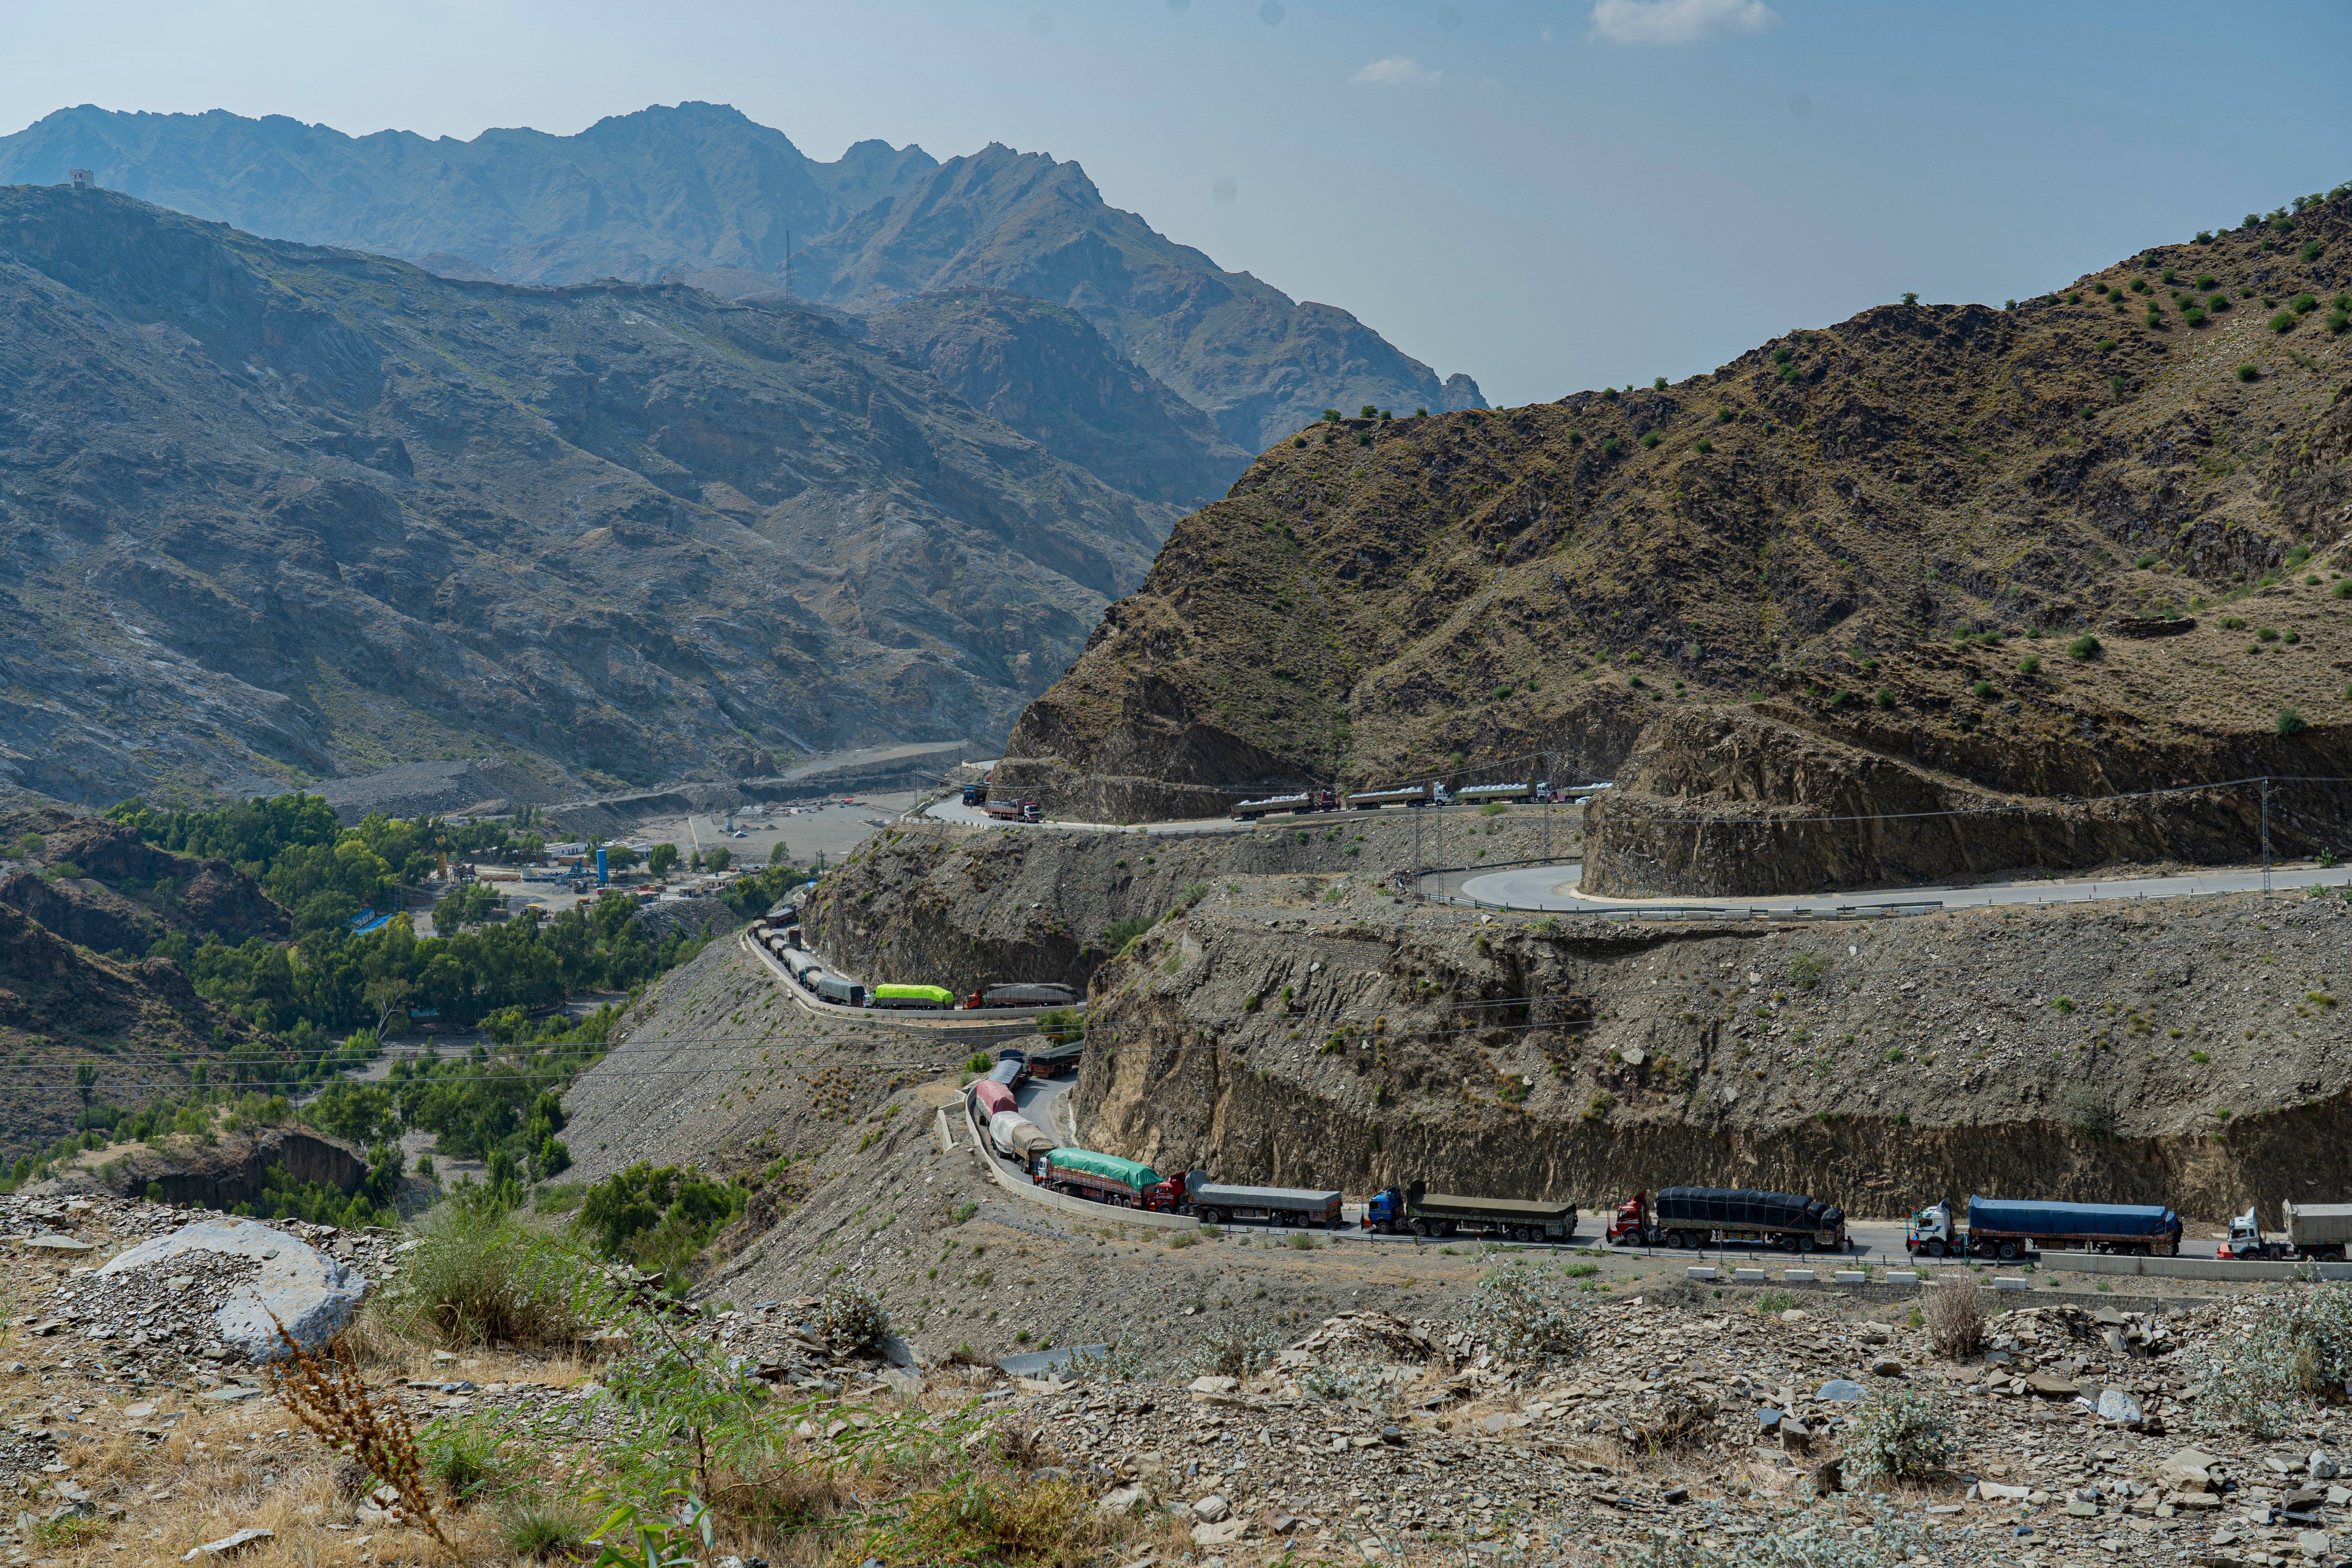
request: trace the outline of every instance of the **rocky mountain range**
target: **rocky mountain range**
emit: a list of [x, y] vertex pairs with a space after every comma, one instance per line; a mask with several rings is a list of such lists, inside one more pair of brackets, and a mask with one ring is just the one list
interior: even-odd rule
[[[1078, 164], [996, 145], [941, 163], [917, 147], [860, 142], [830, 164], [805, 158], [784, 136], [725, 106], [692, 102], [607, 118], [572, 137], [500, 128], [467, 142], [390, 131], [359, 137], [280, 117], [120, 113], [87, 105], [58, 111], [0, 142], [0, 182], [56, 183], [86, 167], [101, 185], [259, 235], [399, 256], [451, 276], [548, 285], [687, 275], [710, 291], [739, 296], [787, 292], [868, 314], [931, 292], [950, 295], [928, 314], [963, 306], [989, 317], [983, 332], [1035, 322], [1051, 340], [1067, 330], [1051, 317], [994, 314], [979, 290], [1012, 290], [1076, 312], [1118, 353], [1213, 419], [1220, 436], [1199, 452], [1222, 477], [1179, 500], [1204, 500], [1221, 491], [1253, 453], [1332, 406], [1449, 409], [1485, 406], [1475, 384], [1461, 374], [1443, 380], [1338, 307], [1302, 302], [1154, 231], [1141, 217], [1109, 206]], [[1026, 395], [1034, 402], [1067, 401], [1084, 384], [1060, 382]]]
[[[1777, 891], [2051, 866], [2257, 854], [2256, 800], [2243, 788], [2093, 813], [2058, 801], [2261, 775], [2352, 775], [2351, 403], [2347, 401], [2352, 186], [2221, 235], [2160, 246], [2006, 309], [1903, 302], [1773, 341], [1712, 373], [1650, 390], [1590, 393], [1500, 413], [1337, 422], [1276, 445], [1222, 500], [1180, 523], [1139, 594], [1112, 606], [1077, 668], [1027, 710], [1010, 742], [1004, 779], [1061, 809], [1123, 818], [1196, 814], [1268, 787], [1458, 772], [1468, 777], [1618, 778], [1591, 832], [1586, 883], [1612, 890]], [[2347, 815], [2342, 784], [2301, 784], [2273, 796], [2273, 841], [2325, 848]], [[2001, 809], [1985, 833], [1824, 831], [1812, 817]]]
[[[398, 260], [259, 238], [109, 191], [0, 187], [0, 782], [94, 804], [138, 793], [257, 792], [404, 761], [490, 752], [608, 783], [673, 778], [720, 763], [863, 742], [996, 736], [1080, 647], [1105, 604], [1139, 584], [1177, 510], [1111, 486], [963, 401], [840, 312], [784, 299], [740, 303], [679, 284], [610, 283], [548, 288], [447, 279]], [[909, 325], [908, 345], [953, 336]]]

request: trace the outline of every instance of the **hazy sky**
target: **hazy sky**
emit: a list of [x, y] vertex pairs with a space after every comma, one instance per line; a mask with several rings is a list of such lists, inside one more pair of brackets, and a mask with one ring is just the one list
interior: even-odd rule
[[1498, 405], [1708, 369], [1768, 336], [1918, 290], [1925, 299], [1992, 301], [2051, 287], [2136, 250], [2352, 179], [2352, 5], [1827, 3], [1811, 0], [1624, 0], [1423, 4], [1283, 0], [1099, 0], [1085, 5], [961, 0], [845, 0], [838, 5], [488, 1], [328, 5], [175, 0], [171, 4], [11, 7], [0, 68], [0, 120], [10, 132], [60, 106], [289, 115], [357, 133], [391, 127], [467, 138], [492, 125], [572, 132], [605, 115], [690, 98], [731, 103], [822, 159], [870, 136], [949, 156], [996, 141], [1081, 162], [1110, 202], [1297, 297], [1343, 305], [1442, 374], [1468, 370]]

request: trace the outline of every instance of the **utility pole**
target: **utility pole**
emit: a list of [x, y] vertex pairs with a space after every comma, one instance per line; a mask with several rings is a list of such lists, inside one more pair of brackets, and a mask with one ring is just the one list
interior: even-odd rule
[[1548, 750], [1544, 754], [1545, 770], [1543, 811], [1544, 842], [1543, 857], [1547, 863], [1552, 859], [1551, 842], [1552, 803], [1556, 791], [1553, 786], [1553, 754]]
[[1422, 850], [1421, 830], [1422, 823], [1420, 816], [1416, 815], [1412, 818], [1415, 829], [1414, 870], [1412, 887], [1415, 901], [1419, 901], [1422, 890], [1422, 870], [1423, 864]]
[[2261, 781], [2261, 828], [2263, 860], [2263, 891], [2267, 895], [2272, 889], [2272, 856], [2269, 826], [2270, 777], [2264, 774]]

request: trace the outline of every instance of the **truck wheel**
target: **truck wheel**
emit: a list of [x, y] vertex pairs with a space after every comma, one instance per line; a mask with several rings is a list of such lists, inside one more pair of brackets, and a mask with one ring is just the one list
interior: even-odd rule
[[1537, 1237], [1532, 1228], [1526, 1226], [1514, 1227], [1511, 1233], [1511, 1238], [1516, 1242], [1522, 1244], [1532, 1243]]
[[1795, 1250], [1801, 1256], [1811, 1254], [1815, 1248], [1816, 1243], [1814, 1237], [1808, 1236], [1801, 1236], [1796, 1240]]
[[1925, 1249], [1930, 1258], [1943, 1258], [1947, 1254], [1947, 1247], [1945, 1242], [1939, 1239], [1928, 1241]]
[[1416, 1237], [1425, 1238], [1431, 1234], [1428, 1221], [1416, 1218], [1411, 1222], [1410, 1228]]
[[2013, 1261], [2018, 1258], [2020, 1249], [2015, 1240], [2003, 1240], [1998, 1245], [1997, 1255], [2001, 1261]]

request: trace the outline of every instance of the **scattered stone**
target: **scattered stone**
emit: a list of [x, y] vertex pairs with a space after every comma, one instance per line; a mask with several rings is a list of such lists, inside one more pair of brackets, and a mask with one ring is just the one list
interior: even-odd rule
[[215, 1541], [201, 1544], [184, 1554], [182, 1561], [194, 1562], [205, 1558], [221, 1558], [236, 1552], [255, 1542], [274, 1539], [274, 1531], [262, 1528], [241, 1529]]
[[1867, 1396], [1867, 1390], [1862, 1384], [1847, 1379], [1833, 1379], [1822, 1384], [1815, 1396], [1817, 1401], [1837, 1403], [1862, 1403]]
[[1213, 1523], [1225, 1520], [1230, 1512], [1230, 1504], [1224, 1497], [1212, 1492], [1197, 1500], [1191, 1505], [1192, 1513], [1202, 1522]]

